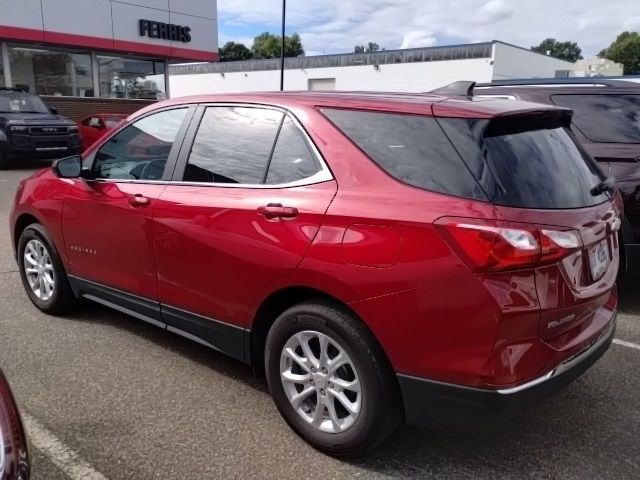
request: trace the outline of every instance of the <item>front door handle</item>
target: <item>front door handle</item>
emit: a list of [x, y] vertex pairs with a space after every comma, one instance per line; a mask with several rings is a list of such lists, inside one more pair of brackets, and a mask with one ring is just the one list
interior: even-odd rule
[[267, 219], [284, 218], [295, 218], [298, 214], [297, 208], [291, 207], [286, 207], [279, 203], [270, 203], [265, 206], [258, 207], [258, 213], [262, 215]]
[[129, 202], [131, 206], [136, 207], [146, 206], [150, 204], [150, 199], [147, 197], [141, 194], [136, 194], [129, 198]]

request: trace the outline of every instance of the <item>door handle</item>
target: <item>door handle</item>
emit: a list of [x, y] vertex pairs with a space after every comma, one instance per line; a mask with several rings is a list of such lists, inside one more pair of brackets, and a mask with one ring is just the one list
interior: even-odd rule
[[150, 204], [150, 199], [147, 197], [141, 194], [136, 194], [129, 198], [129, 202], [131, 206], [135, 207], [146, 206]]
[[279, 203], [270, 203], [265, 206], [260, 206], [258, 209], [258, 213], [262, 215], [267, 219], [284, 218], [295, 218], [298, 214], [298, 209], [293, 207], [286, 207]]

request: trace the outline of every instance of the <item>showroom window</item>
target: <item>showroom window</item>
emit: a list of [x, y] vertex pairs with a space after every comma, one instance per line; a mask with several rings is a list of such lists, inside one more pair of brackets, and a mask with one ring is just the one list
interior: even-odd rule
[[165, 98], [165, 65], [163, 61], [144, 60], [109, 56], [97, 56], [98, 63], [100, 90], [100, 97], [111, 98], [156, 99]]
[[[6, 86], [4, 72], [4, 66], [2, 60], [2, 55], [0, 55], [0, 88]], [[0, 45], [1, 47], [1, 43]]]
[[8, 51], [13, 87], [40, 95], [72, 96], [89, 97], [94, 96], [91, 63], [91, 56], [87, 53], [75, 53], [53, 50], [9, 46]]

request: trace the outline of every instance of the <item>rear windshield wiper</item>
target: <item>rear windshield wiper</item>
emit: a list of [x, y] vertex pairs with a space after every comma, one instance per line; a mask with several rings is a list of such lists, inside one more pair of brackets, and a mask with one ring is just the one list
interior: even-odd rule
[[607, 191], [612, 191], [615, 185], [615, 181], [613, 177], [608, 177], [603, 180], [597, 185], [590, 190], [590, 192], [593, 196], [597, 196]]

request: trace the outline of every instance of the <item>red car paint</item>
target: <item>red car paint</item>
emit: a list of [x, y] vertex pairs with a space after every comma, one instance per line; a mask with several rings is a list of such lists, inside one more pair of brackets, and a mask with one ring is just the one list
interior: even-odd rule
[[127, 118], [127, 114], [120, 114], [98, 113], [84, 118], [78, 122], [78, 127], [83, 143], [83, 150], [87, 149], [111, 130], [117, 127], [118, 124]]
[[[537, 210], [514, 208], [413, 188], [389, 176], [319, 111], [325, 107], [477, 119], [513, 115], [549, 114], [560, 109], [522, 102], [497, 100], [474, 101], [422, 95], [336, 94], [289, 93], [190, 97], [153, 104], [130, 118], [129, 123], [151, 111], [174, 105], [224, 103], [278, 106], [299, 119], [332, 171], [333, 181], [281, 189], [115, 182], [95, 184], [82, 179], [60, 180], [49, 170], [41, 171], [20, 184], [11, 218], [15, 236], [31, 215], [48, 229], [70, 274], [227, 324], [251, 330], [259, 308], [276, 293], [294, 287], [316, 290], [349, 306], [373, 332], [397, 373], [460, 385], [489, 388], [518, 386], [545, 373], [590, 346], [614, 322], [617, 299], [615, 284], [618, 267], [617, 231], [621, 207], [619, 197], [593, 207], [562, 210]], [[539, 237], [544, 230], [577, 232], [584, 245], [558, 257], [505, 270], [475, 269], [445, 230], [457, 218], [486, 225], [528, 229]], [[594, 282], [587, 271], [586, 248], [605, 238], [612, 257], [610, 266], [601, 278]], [[276, 202], [299, 213], [291, 219], [272, 219], [260, 213], [263, 206]], [[138, 206], [135, 195], [143, 195], [150, 203]], [[97, 146], [84, 155], [88, 159]]]

